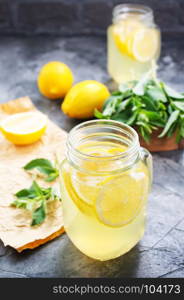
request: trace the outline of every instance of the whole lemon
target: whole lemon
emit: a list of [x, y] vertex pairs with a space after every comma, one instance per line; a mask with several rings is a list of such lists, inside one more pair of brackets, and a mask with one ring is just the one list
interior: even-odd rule
[[71, 87], [73, 83], [73, 76], [72, 72], [69, 67], [65, 64], [61, 62], [55, 61], [46, 64], [42, 67], [38, 76], [38, 87], [41, 94], [50, 99], [56, 99], [63, 98], [69, 90]]
[[110, 94], [106, 86], [103, 84], [94, 80], [87, 80], [78, 83], [72, 87], [65, 97], [64, 102], [63, 102], [61, 107], [64, 113], [70, 117], [74, 118], [83, 119], [93, 117], [94, 113], [94, 109], [96, 108], [99, 110], [101, 109], [104, 102], [110, 95]]

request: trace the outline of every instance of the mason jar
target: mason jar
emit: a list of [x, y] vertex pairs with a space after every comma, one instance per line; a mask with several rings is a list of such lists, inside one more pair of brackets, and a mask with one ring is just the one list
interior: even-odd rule
[[66, 158], [60, 165], [60, 178], [64, 220], [64, 225], [66, 232], [73, 243], [81, 252], [92, 258], [100, 260], [107, 260], [115, 258], [125, 253], [135, 246], [142, 237], [145, 229], [146, 205], [151, 183], [152, 171], [152, 161], [150, 153], [146, 150], [140, 147], [138, 135], [134, 129], [129, 126], [119, 122], [110, 120], [91, 120], [83, 123], [73, 128], [70, 132], [67, 139], [67, 145]]
[[119, 84], [128, 82], [129, 81], [139, 80], [143, 75], [151, 70], [151, 68], [155, 67], [157, 61], [160, 55], [161, 39], [160, 30], [154, 21], [154, 17], [152, 9], [146, 6], [133, 4], [119, 4], [113, 10], [112, 25], [109, 26], [107, 32], [107, 53], [108, 51], [107, 60], [107, 66], [109, 74], [113, 80]]

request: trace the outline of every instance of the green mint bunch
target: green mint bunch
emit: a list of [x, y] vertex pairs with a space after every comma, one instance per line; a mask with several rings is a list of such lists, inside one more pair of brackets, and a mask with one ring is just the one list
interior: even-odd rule
[[116, 120], [137, 128], [145, 141], [149, 144], [151, 135], [154, 130], [162, 129], [159, 138], [170, 137], [177, 131], [176, 140], [178, 144], [184, 137], [184, 94], [179, 93], [164, 83], [160, 82], [156, 79], [150, 79], [150, 75], [148, 74], [139, 81], [129, 82], [127, 85], [125, 84], [120, 85], [119, 90], [112, 93], [110, 97], [105, 102], [101, 112], [96, 109], [94, 113], [95, 117], [101, 119], [109, 119]]

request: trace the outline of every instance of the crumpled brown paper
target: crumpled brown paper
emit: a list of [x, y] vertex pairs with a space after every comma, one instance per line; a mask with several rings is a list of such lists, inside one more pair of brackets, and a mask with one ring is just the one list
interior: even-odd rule
[[[63, 220], [61, 202], [57, 201], [51, 202], [49, 206], [47, 216], [44, 222], [40, 226], [32, 227], [30, 226], [31, 220], [31, 213], [25, 210], [16, 208], [9, 206], [14, 199], [14, 194], [21, 189], [30, 187], [33, 178], [21, 168], [32, 159], [41, 158], [46, 158], [52, 161], [55, 159], [55, 154], [58, 149], [61, 157], [64, 156], [64, 151], [66, 136], [66, 132], [62, 130], [50, 121], [49, 120], [46, 132], [40, 140], [40, 141], [28, 146], [16, 146], [5, 139], [3, 135], [0, 134], [0, 238], [3, 242], [5, 246], [8, 245], [20, 252], [25, 249], [30, 248], [34, 248], [58, 236], [64, 232], [63, 225]], [[0, 105], [0, 121], [8, 115], [16, 113], [34, 110], [36, 109], [28, 97], [23, 97]], [[39, 183], [43, 186], [46, 184], [42, 179]], [[58, 182], [53, 183], [58, 185]]]

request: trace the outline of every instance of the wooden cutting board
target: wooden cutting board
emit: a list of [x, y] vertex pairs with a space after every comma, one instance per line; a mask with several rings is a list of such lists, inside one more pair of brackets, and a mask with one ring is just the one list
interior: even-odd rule
[[[154, 131], [151, 137], [150, 143], [148, 144], [144, 141], [141, 135], [139, 134], [140, 143], [142, 147], [144, 147], [150, 151], [150, 152], [167, 151], [173, 150], [184, 149], [184, 141], [183, 139], [180, 143], [176, 143], [176, 133], [171, 136], [173, 137], [168, 138], [166, 137], [162, 138], [158, 138], [158, 136], [161, 132], [163, 130], [159, 129], [155, 131]], [[137, 131], [138, 133], [138, 130]]]

